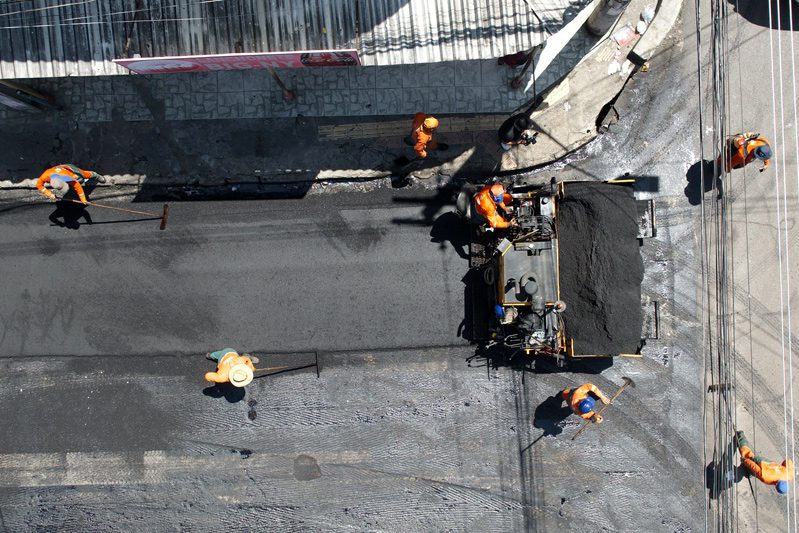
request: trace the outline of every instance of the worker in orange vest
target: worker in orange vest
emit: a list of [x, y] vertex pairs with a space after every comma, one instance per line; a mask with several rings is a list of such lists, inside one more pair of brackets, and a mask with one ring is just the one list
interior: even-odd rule
[[82, 185], [90, 179], [94, 178], [101, 183], [105, 183], [105, 178], [95, 172], [81, 169], [74, 165], [68, 164], [63, 164], [48, 169], [42, 173], [36, 182], [36, 188], [42, 192], [42, 194], [52, 200], [57, 199], [52, 190], [49, 190], [44, 186], [49, 185], [54, 190], [60, 191], [64, 195], [72, 188], [75, 192], [82, 203], [87, 204], [87, 199]]
[[561, 395], [573, 412], [586, 420], [590, 420], [596, 423], [601, 423], [604, 418], [594, 412], [597, 398], [607, 405], [611, 402], [596, 386], [591, 383], [586, 383], [575, 389], [566, 389], [562, 391]]
[[491, 228], [507, 228], [516, 222], [507, 220], [498, 212], [498, 207], [502, 209], [506, 213], [510, 211], [509, 205], [512, 201], [511, 195], [507, 193], [503, 185], [497, 184], [484, 186], [474, 197], [476, 212], [486, 218], [488, 223]]
[[773, 154], [768, 141], [758, 133], [752, 131], [730, 137], [725, 145], [725, 149], [718, 159], [717, 163], [720, 168], [724, 157], [724, 172], [729, 172], [730, 170], [742, 168], [756, 159], [763, 161], [763, 166], [760, 170], [761, 173], [769, 166], [770, 160]]
[[220, 350], [207, 354], [207, 358], [217, 362], [217, 368], [215, 372], [209, 372], [205, 374], [205, 379], [210, 382], [219, 383], [230, 383], [236, 387], [243, 387], [249, 384], [254, 378], [255, 365], [259, 362], [258, 358], [247, 355], [249, 354], [239, 355], [233, 348], [224, 348]]
[[412, 131], [410, 137], [406, 138], [406, 143], [412, 145], [415, 151], [420, 158], [427, 158], [427, 148], [434, 149], [446, 149], [448, 145], [436, 143], [432, 137], [435, 130], [439, 125], [439, 121], [434, 117], [421, 112], [417, 112], [414, 117], [412, 125]]
[[788, 482], [793, 480], [794, 474], [793, 463], [789, 458], [781, 463], [768, 462], [762, 457], [755, 455], [748, 442], [743, 431], [738, 431], [736, 434], [737, 445], [744, 465], [748, 472], [755, 476], [767, 485], [775, 485], [778, 493], [785, 494], [788, 492]]

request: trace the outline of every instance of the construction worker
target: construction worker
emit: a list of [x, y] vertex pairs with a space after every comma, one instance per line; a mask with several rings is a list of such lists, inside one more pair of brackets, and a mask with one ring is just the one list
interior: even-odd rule
[[724, 158], [724, 167], [725, 172], [731, 171], [729, 170], [742, 168], [756, 159], [763, 161], [763, 167], [758, 171], [763, 172], [768, 166], [773, 153], [767, 140], [758, 133], [752, 132], [748, 132], [730, 137], [725, 144], [725, 149], [716, 162], [720, 168], [722, 164], [722, 158]]
[[528, 59], [530, 52], [528, 51], [522, 51], [510, 54], [500, 57], [497, 61], [497, 65], [507, 65], [509, 68], [514, 69], [525, 64]]
[[419, 157], [423, 159], [427, 157], [427, 149], [447, 149], [447, 145], [442, 143], [440, 144], [433, 140], [432, 136], [435, 130], [439, 125], [439, 121], [434, 117], [421, 112], [417, 112], [414, 117], [411, 134], [405, 141], [412, 146]]
[[504, 186], [500, 184], [495, 184], [491, 185], [487, 185], [476, 194], [474, 198], [475, 208], [476, 212], [486, 218], [488, 225], [493, 229], [500, 228], [507, 228], [512, 225], [516, 222], [506, 220], [498, 211], [498, 207], [502, 209], [506, 213], [510, 211], [509, 205], [512, 200], [511, 195], [506, 192]]
[[42, 194], [52, 200], [57, 199], [54, 193], [46, 188], [45, 185], [49, 184], [52, 189], [59, 191], [64, 195], [68, 193], [71, 187], [75, 192], [82, 203], [87, 204], [88, 202], [83, 188], [83, 184], [90, 179], [94, 178], [101, 183], [105, 183], [105, 178], [101, 175], [95, 172], [81, 169], [74, 165], [68, 164], [63, 164], [48, 169], [42, 173], [36, 182], [36, 188], [40, 190]]
[[204, 377], [207, 381], [221, 384], [224, 383], [230, 383], [236, 387], [243, 387], [249, 384], [254, 378], [255, 365], [259, 362], [258, 358], [247, 355], [249, 354], [239, 355], [233, 348], [225, 348], [210, 353], [205, 356], [209, 359], [217, 362], [217, 368], [215, 372], [207, 372]]
[[561, 395], [573, 412], [586, 420], [590, 420], [596, 423], [601, 423], [604, 418], [594, 412], [597, 398], [607, 405], [611, 402], [596, 386], [590, 383], [586, 383], [575, 389], [566, 389], [562, 391]]
[[503, 150], [508, 151], [514, 146], [520, 144], [524, 145], [535, 144], [536, 142], [537, 131], [532, 134], [527, 133], [533, 124], [530, 118], [524, 112], [510, 117], [503, 122], [498, 131], [498, 139]]
[[794, 480], [793, 463], [789, 458], [781, 463], [768, 462], [762, 457], [754, 454], [753, 450], [751, 449], [743, 431], [736, 431], [736, 438], [737, 443], [743, 464], [749, 473], [755, 476], [767, 485], [775, 485], [778, 493], [785, 494], [788, 492], [788, 482]]

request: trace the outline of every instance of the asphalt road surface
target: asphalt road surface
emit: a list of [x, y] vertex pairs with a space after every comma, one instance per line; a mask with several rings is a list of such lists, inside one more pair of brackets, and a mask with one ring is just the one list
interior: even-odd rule
[[[465, 256], [464, 228], [434, 192], [384, 190], [368, 194], [331, 194], [294, 201], [173, 204], [167, 230], [158, 231], [158, 221], [109, 223], [132, 218], [112, 211], [91, 210], [92, 222], [72, 229], [51, 225], [52, 205], [6, 204], [1, 212], [2, 335], [0, 339], [1, 398], [7, 414], [0, 438], [0, 524], [8, 532], [36, 528], [67, 531], [148, 529], [221, 531], [263, 528], [285, 531], [330, 530], [431, 531], [684, 530], [697, 522], [683, 511], [700, 501], [694, 416], [696, 361], [680, 358], [668, 342], [653, 346], [654, 357], [620, 360], [601, 374], [588, 377], [541, 366], [536, 374], [509, 367], [489, 368], [463, 337]], [[570, 442], [579, 425], [554, 395], [590, 379], [611, 395], [626, 374], [639, 385], [621, 396], [605, 424]], [[227, 345], [258, 354], [261, 367], [303, 367], [257, 379], [246, 391], [209, 387], [201, 375], [214, 367], [202, 354]], [[134, 204], [134, 208], [158, 211], [159, 204]], [[686, 393], [672, 398], [675, 387]], [[653, 512], [639, 513], [642, 503]]]
[[[617, 103], [622, 118], [607, 134], [562, 162], [536, 174], [533, 179], [608, 179], [626, 174], [652, 176], [658, 187], [641, 195], [656, 198], [658, 236], [644, 244], [644, 297], [660, 302], [660, 337], [647, 343], [642, 359], [620, 359], [600, 374], [486, 368], [463, 337], [464, 243], [447, 211], [425, 191], [322, 195], [298, 201], [173, 204], [168, 230], [159, 233], [156, 221], [100, 225], [120, 218], [111, 213], [92, 212], [95, 224], [73, 230], [49, 226], [48, 207], [0, 206], [1, 399], [7, 413], [0, 442], [0, 529], [244, 531], [256, 527], [285, 531], [329, 530], [420, 531], [693, 531], [703, 529], [714, 490], [707, 487], [706, 471], [721, 459], [702, 439], [705, 361], [702, 347], [701, 208], [692, 169], [700, 161], [694, 21], [689, 5], [680, 26]], [[768, 458], [781, 461], [789, 444], [785, 434], [780, 339], [790, 321], [781, 313], [779, 243], [795, 257], [796, 183], [787, 182], [784, 201], [778, 176], [795, 176], [795, 161], [785, 160], [779, 174], [738, 171], [725, 187], [732, 210], [738, 421]], [[769, 33], [755, 2], [740, 2], [730, 21], [733, 80], [747, 88], [732, 99], [731, 129], [772, 131], [770, 64], [750, 57], [769, 57]], [[206, 387], [201, 374], [213, 367], [201, 354], [226, 345], [256, 352], [267, 365], [318, 366], [258, 378], [242, 396]], [[608, 394], [624, 376], [635, 378], [638, 387], [623, 394], [603, 424], [570, 441], [579, 424], [552, 399], [557, 390], [591, 380]], [[737, 482], [738, 530], [786, 530], [786, 501], [756, 482], [757, 505], [745, 479]], [[771, 135], [784, 154], [795, 126], [791, 108], [776, 115], [790, 130]], [[782, 32], [784, 54], [796, 33]]]
[[[129, 222], [134, 216], [103, 209], [91, 208], [92, 225], [83, 224], [75, 230], [53, 225], [47, 217], [55, 210], [51, 203], [5, 212], [0, 248], [2, 285], [0, 289], [0, 353], [7, 355], [199, 354], [228, 345], [249, 350], [329, 350], [460, 344], [458, 329], [463, 319], [464, 261], [450, 244], [431, 243], [432, 220], [423, 217], [424, 204], [396, 203], [387, 190], [373, 194], [310, 198], [303, 201], [192, 203], [173, 204], [167, 230], [158, 231], [158, 221]], [[466, 234], [453, 212], [437, 224], [436, 232]], [[152, 211], [160, 212], [161, 205], [149, 205]]]
[[[799, 315], [796, 310], [798, 279], [796, 274], [797, 204], [796, 97], [794, 91], [794, 50], [799, 49], [799, 13], [796, 2], [783, 1], [767, 3], [743, 0], [728, 3], [728, 132], [757, 131], [768, 137], [775, 152], [771, 167], [761, 174], [756, 163], [735, 171], [719, 185], [725, 190], [728, 218], [730, 309], [735, 319], [731, 332], [735, 368], [733, 399], [737, 427], [756, 440], [755, 447], [769, 460], [779, 462], [792, 455], [797, 444], [793, 390], [799, 386], [799, 374], [791, 371], [792, 363], [799, 363], [796, 352]], [[702, 272], [701, 267], [702, 197], [708, 235], [714, 234], [711, 216], [719, 207], [716, 190], [703, 191], [699, 182], [699, 162], [713, 158], [710, 46], [712, 25], [707, 3], [702, 3], [701, 58], [705, 131], [699, 131], [695, 14], [691, 3], [684, 6], [681, 32], [674, 32], [657, 52], [646, 75], [636, 75], [616, 105], [623, 119], [606, 134], [556, 167], [575, 178], [614, 178], [629, 172], [633, 176], [652, 176], [658, 184], [655, 191], [642, 194], [656, 199], [659, 236], [644, 250], [646, 270], [643, 293], [660, 301], [664, 336], [647, 351], [649, 357], [658, 357], [657, 345], [665, 349], [663, 361], [679, 372], [688, 357], [709, 370], [706, 378], [696, 378], [688, 389], [672, 389], [673, 397], [689, 395], [695, 403], [685, 423], [696, 424], [704, 408], [709, 439], [703, 443], [700, 430], [691, 431], [707, 472], [725, 460], [729, 451], [713, 445], [714, 397], [701, 389], [705, 379], [712, 383], [710, 359], [716, 357], [712, 346], [702, 352]], [[692, 527], [715, 529], [715, 490], [733, 490], [733, 528], [739, 531], [796, 531], [797, 492], [793, 487], [787, 498], [755, 480], [750, 487], [739, 468], [735, 482], [721, 487], [705, 487], [704, 509], [691, 507]], [[705, 329], [715, 328], [713, 300], [705, 308], [711, 318]], [[711, 273], [716, 267], [712, 249], [708, 256]], [[705, 152], [700, 153], [700, 132], [704, 138]], [[789, 31], [791, 9], [794, 31]], [[705, 366], [701, 364], [703, 354], [709, 358]]]

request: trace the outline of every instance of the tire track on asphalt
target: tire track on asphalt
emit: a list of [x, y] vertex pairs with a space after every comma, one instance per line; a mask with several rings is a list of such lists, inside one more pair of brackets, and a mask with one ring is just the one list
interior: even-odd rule
[[[762, 323], [768, 325], [773, 332], [780, 336], [782, 328], [778, 319], [769, 317], [780, 311], [771, 311], [760, 299], [753, 295], [749, 295], [745, 286], [737, 283], [733, 285], [730, 283], [735, 297], [744, 302], [749, 301], [752, 306], [752, 315], [758, 317]], [[680, 253], [675, 245], [669, 248], [666, 243], [660, 243], [653, 238], [653, 246], [660, 248], [659, 252], [668, 257], [670, 257], [676, 269], [694, 269], [696, 261], [685, 253]], [[793, 346], [799, 346], [799, 336], [793, 334], [790, 339]], [[677, 304], [676, 298], [674, 300], [678, 310], [688, 311], [687, 307]], [[787, 326], [783, 332], [787, 337]]]
[[[751, 311], [755, 331], [759, 330], [764, 337], [770, 334], [778, 336], [782, 334], [787, 335], [787, 326], [782, 326], [778, 311], [772, 311], [757, 297], [749, 293], [745, 283], [730, 283], [734, 296], [742, 305], [736, 307], [740, 316]], [[764, 434], [779, 450], [784, 440], [784, 435], [774, 428], [783, 428], [783, 420], [778, 420], [763, 406], [763, 402], [756, 402], [755, 406], [749, 406], [752, 418], [758, 422], [759, 433]], [[747, 357], [735, 348], [733, 352], [738, 366], [738, 372], [749, 377], [754, 381], [756, 397], [765, 398], [772, 396], [772, 388], [764, 378], [763, 374], [752, 368]], [[695, 260], [691, 261], [688, 254], [680, 252], [679, 246], [668, 246], [653, 238], [653, 245], [658, 248], [657, 252], [670, 257], [676, 268], [692, 269], [695, 265]], [[673, 223], [677, 222], [688, 224], [694, 233], [696, 229], [695, 212], [693, 217], [689, 217], [691, 212], [685, 211], [668, 220]], [[677, 305], [675, 297], [675, 314], [689, 316], [689, 311], [685, 306]], [[791, 232], [788, 245], [795, 247], [799, 240], [799, 232]], [[789, 340], [792, 346], [799, 347], [799, 336], [791, 335]], [[754, 210], [765, 212], [771, 210], [768, 206]], [[674, 205], [677, 201], [671, 196], [667, 204]], [[741, 378], [741, 382], [749, 385], [749, 380]], [[732, 197], [733, 201], [741, 192]]]

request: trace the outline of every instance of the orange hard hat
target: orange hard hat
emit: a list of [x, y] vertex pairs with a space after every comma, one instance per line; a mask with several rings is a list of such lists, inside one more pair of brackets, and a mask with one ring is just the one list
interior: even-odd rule
[[423, 124], [425, 128], [430, 129], [434, 129], [438, 127], [439, 126], [439, 122], [435, 117], [429, 116], [424, 120]]

